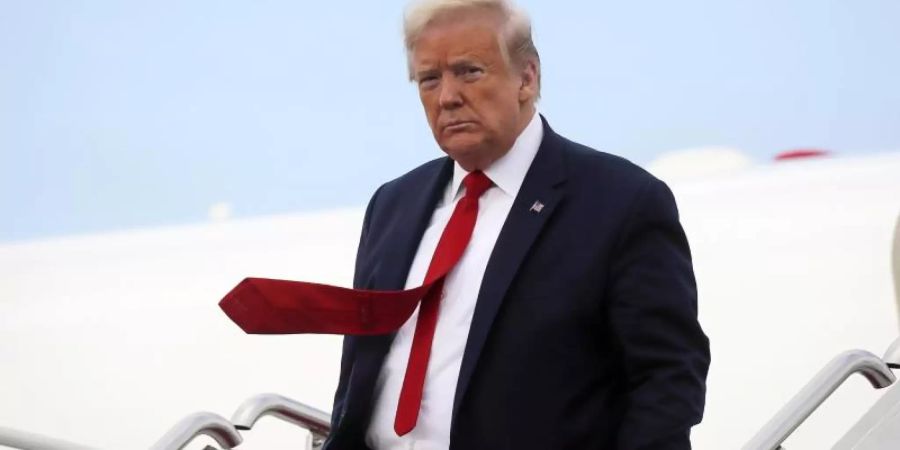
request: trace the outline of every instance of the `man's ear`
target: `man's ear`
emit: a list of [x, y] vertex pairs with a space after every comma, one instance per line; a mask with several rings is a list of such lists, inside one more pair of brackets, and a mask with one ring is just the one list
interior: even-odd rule
[[519, 92], [519, 101], [523, 102], [536, 100], [539, 88], [539, 70], [536, 62], [532, 59], [528, 59], [525, 63], [521, 73], [521, 84]]

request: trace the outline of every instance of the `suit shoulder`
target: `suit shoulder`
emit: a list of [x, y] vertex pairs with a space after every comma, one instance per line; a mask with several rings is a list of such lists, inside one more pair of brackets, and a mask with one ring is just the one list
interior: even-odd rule
[[426, 162], [398, 177], [384, 183], [375, 191], [370, 200], [367, 209], [367, 217], [371, 215], [378, 215], [378, 211], [392, 212], [407, 205], [420, 194], [423, 188], [430, 185], [447, 168], [449, 160], [446, 156]]
[[567, 169], [572, 177], [587, 182], [611, 184], [618, 188], [627, 188], [640, 189], [647, 185], [661, 183], [656, 177], [643, 168], [623, 157], [595, 149], [562, 137], [564, 144], [564, 152], [568, 163]]
[[447, 164], [447, 157], [440, 157], [422, 164], [400, 176], [384, 183], [379, 189], [379, 194], [384, 197], [389, 198], [393, 198], [397, 196], [401, 196], [405, 193], [415, 192], [415, 189], [419, 189], [435, 177], [439, 175], [445, 164]]

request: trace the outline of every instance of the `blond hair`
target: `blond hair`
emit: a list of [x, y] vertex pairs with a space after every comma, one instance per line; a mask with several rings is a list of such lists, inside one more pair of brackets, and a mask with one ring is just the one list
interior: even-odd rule
[[498, 13], [502, 23], [502, 30], [498, 34], [501, 53], [507, 65], [522, 68], [529, 60], [535, 62], [537, 74], [537, 97], [540, 97], [540, 58], [532, 37], [532, 28], [530, 19], [525, 11], [518, 7], [511, 0], [414, 0], [408, 5], [404, 18], [404, 36], [410, 81], [415, 79], [412, 63], [412, 55], [418, 38], [428, 26], [439, 17], [448, 13], [481, 9]]

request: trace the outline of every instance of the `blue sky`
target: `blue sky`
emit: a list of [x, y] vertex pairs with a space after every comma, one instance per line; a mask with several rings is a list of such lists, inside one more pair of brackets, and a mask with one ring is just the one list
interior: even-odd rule
[[[427, 128], [414, 88], [406, 82], [400, 27], [403, 1], [300, 2], [296, 1], [182, 1], [128, 2], [106, 0], [0, 1], [0, 242], [139, 227], [204, 221], [211, 203], [230, 202], [237, 217], [361, 205], [380, 183], [440, 154]], [[845, 154], [900, 150], [900, 2], [893, 0], [630, 1], [521, 1], [534, 18], [536, 42], [542, 55], [544, 79], [541, 109], [557, 131], [589, 145], [645, 164], [662, 151], [706, 145], [735, 146], [764, 162], [780, 151], [798, 147], [821, 147]]]

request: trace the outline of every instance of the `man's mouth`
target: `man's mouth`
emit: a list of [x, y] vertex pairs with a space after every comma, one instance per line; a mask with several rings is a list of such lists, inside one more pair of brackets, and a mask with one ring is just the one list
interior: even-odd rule
[[471, 121], [455, 121], [457, 122], [452, 122], [444, 126], [444, 132], [456, 132], [463, 131], [473, 126], [475, 123]]

